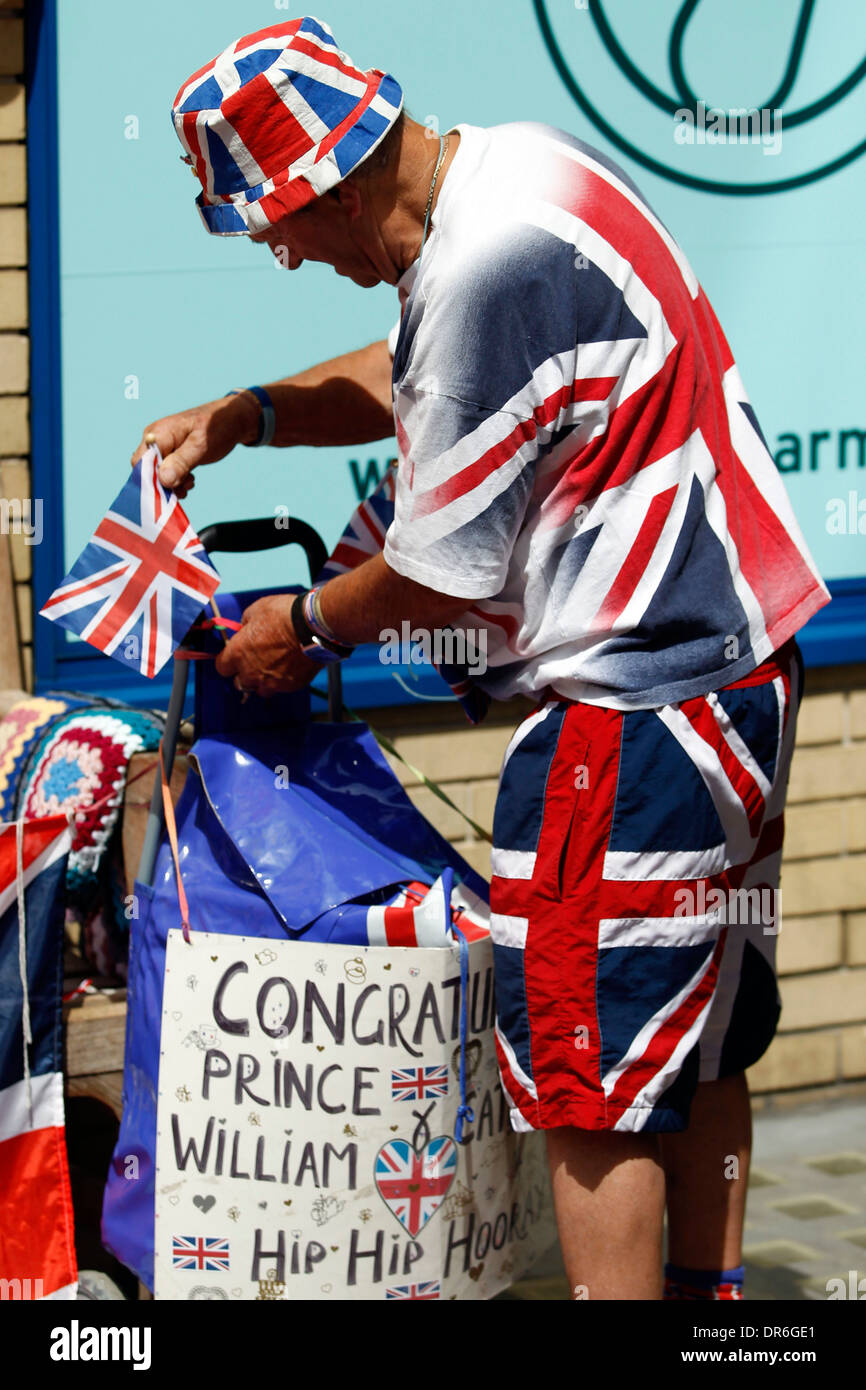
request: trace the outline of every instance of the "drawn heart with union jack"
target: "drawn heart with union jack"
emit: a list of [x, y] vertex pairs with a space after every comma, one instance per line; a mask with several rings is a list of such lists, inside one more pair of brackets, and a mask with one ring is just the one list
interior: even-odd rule
[[438, 1136], [417, 1154], [408, 1141], [400, 1139], [387, 1141], [380, 1149], [375, 1160], [374, 1177], [380, 1196], [404, 1229], [413, 1237], [418, 1235], [441, 1205], [455, 1177], [458, 1157], [455, 1143], [448, 1136]]

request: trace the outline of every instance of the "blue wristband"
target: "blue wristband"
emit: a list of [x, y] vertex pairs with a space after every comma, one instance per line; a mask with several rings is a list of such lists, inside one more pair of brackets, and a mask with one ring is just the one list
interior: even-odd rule
[[[275, 432], [276, 423], [273, 403], [267, 391], [263, 387], [255, 385], [244, 388], [256, 397], [261, 407], [257, 438], [249, 447], [259, 447], [270, 444]], [[241, 389], [233, 389], [227, 393], [228, 396], [241, 394]]]

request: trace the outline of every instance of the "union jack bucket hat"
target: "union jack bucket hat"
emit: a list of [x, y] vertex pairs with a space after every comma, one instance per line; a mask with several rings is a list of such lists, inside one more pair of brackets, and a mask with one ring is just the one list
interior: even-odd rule
[[328, 25], [310, 16], [265, 28], [237, 40], [187, 80], [174, 98], [172, 120], [188, 161], [203, 187], [196, 202], [208, 232], [218, 235], [240, 235], [261, 232], [325, 192], [353, 171], [379, 144], [400, 114], [404, 94], [394, 78], [380, 70], [361, 71], [338, 46]]

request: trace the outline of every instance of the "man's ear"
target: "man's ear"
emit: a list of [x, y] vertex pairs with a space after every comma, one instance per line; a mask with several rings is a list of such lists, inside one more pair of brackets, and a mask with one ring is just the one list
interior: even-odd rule
[[336, 195], [348, 215], [350, 220], [354, 220], [360, 216], [363, 208], [364, 199], [360, 189], [349, 177], [342, 180], [330, 191]]

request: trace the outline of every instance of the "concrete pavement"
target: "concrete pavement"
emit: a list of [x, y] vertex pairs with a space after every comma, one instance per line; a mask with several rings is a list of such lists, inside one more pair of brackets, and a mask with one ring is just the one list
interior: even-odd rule
[[[818, 1102], [766, 1105], [754, 1114], [754, 1141], [744, 1241], [747, 1299], [754, 1301], [827, 1300], [831, 1292], [850, 1297], [862, 1279], [861, 1298], [866, 1299], [866, 1097], [853, 1095]], [[569, 1299], [569, 1290], [557, 1249], [537, 1265], [534, 1275], [499, 1297], [535, 1301], [560, 1301]]]

